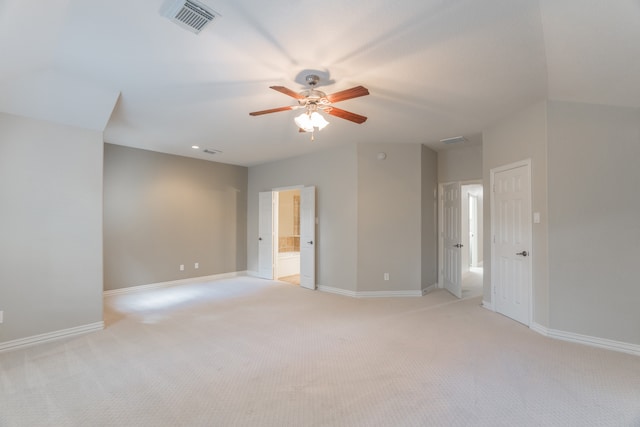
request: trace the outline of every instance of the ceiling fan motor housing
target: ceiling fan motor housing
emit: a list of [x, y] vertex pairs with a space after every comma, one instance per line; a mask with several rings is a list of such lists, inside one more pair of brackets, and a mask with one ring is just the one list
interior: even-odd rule
[[305, 79], [308, 85], [312, 87], [317, 85], [320, 79], [319, 76], [314, 74], [309, 74], [311, 75], [307, 75]]

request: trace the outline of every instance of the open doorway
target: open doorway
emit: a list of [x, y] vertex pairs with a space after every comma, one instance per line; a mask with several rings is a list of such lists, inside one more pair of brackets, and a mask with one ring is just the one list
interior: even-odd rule
[[482, 251], [483, 243], [483, 197], [482, 180], [465, 182], [453, 182], [440, 184], [439, 211], [440, 236], [439, 241], [439, 286], [445, 289], [458, 298], [469, 298], [483, 295], [483, 255]]
[[[316, 186], [300, 186], [277, 190], [259, 192], [258, 209], [258, 267], [257, 276], [265, 279], [272, 280], [296, 275], [296, 270], [287, 272], [282, 266], [288, 264], [281, 262], [280, 257], [281, 253], [289, 253], [289, 260], [293, 268], [297, 267], [298, 283], [301, 287], [312, 290], [316, 290], [316, 226], [318, 222], [316, 215]], [[288, 234], [285, 225], [283, 231], [279, 232], [280, 205], [279, 200], [281, 194], [287, 197], [284, 192], [289, 190], [297, 190], [299, 196], [297, 206], [293, 203], [293, 196], [289, 209], [284, 208], [283, 215], [298, 218], [297, 225], [291, 220], [291, 230]], [[281, 240], [284, 244], [282, 252], [279, 247]]]
[[481, 183], [461, 184], [461, 223], [462, 251], [461, 255], [462, 281], [462, 298], [469, 298], [483, 295], [483, 187]]
[[297, 285], [300, 285], [300, 190], [298, 189], [278, 191], [277, 199], [278, 203], [276, 220], [274, 221], [276, 242], [274, 246], [276, 250], [275, 257], [275, 272], [274, 277], [278, 280], [283, 281]]

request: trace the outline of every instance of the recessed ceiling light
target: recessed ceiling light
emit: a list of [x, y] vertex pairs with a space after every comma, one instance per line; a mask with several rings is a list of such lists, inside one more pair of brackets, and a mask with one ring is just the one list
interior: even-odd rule
[[194, 149], [198, 149], [201, 148], [197, 145], [192, 145], [192, 148]]

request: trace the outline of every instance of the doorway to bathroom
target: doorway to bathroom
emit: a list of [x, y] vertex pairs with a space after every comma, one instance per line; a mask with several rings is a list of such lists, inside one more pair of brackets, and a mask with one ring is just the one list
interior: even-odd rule
[[277, 209], [275, 209], [274, 228], [276, 240], [274, 247], [275, 268], [274, 277], [278, 280], [298, 285], [300, 285], [300, 190], [298, 189], [277, 191]]
[[[297, 186], [264, 191], [259, 193], [258, 208], [259, 212], [258, 225], [258, 269], [257, 276], [269, 280], [288, 278], [295, 281], [295, 275], [299, 276], [298, 284], [302, 287], [312, 290], [316, 290], [316, 225], [318, 221], [316, 214], [316, 186]], [[290, 190], [296, 190], [297, 193], [286, 194]], [[284, 217], [282, 227], [280, 223], [280, 217]], [[294, 195], [297, 195], [297, 203], [294, 203]], [[282, 212], [280, 201], [283, 197]], [[297, 226], [293, 218], [297, 218]]]

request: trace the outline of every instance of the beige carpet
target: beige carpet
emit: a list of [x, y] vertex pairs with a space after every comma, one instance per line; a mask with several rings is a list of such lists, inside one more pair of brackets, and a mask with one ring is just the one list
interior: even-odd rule
[[109, 297], [105, 300], [107, 328], [103, 331], [53, 343], [0, 354], [0, 426], [478, 426], [640, 426], [640, 357], [547, 339], [510, 320], [480, 307], [480, 298], [457, 300], [440, 290], [421, 298], [356, 299], [253, 278], [239, 278]]

